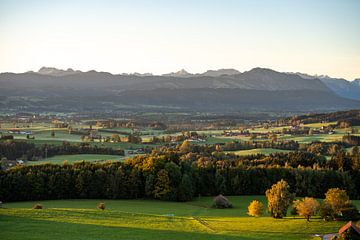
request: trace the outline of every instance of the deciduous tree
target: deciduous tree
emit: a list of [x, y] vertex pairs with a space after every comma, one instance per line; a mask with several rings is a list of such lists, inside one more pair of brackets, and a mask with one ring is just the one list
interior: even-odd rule
[[275, 184], [269, 189], [266, 191], [266, 195], [268, 202], [268, 210], [273, 218], [282, 218], [286, 216], [287, 210], [291, 203], [294, 197], [294, 196], [290, 191], [289, 189], [290, 187], [286, 181], [282, 180]]
[[319, 202], [316, 199], [309, 197], [302, 198], [304, 199], [294, 201], [294, 207], [299, 215], [300, 216], [304, 217], [308, 222], [310, 219], [310, 217], [315, 215], [318, 211], [320, 206]]
[[332, 209], [335, 214], [339, 214], [341, 209], [345, 207], [349, 204], [349, 197], [346, 192], [345, 190], [342, 190], [338, 188], [330, 188], [326, 193], [324, 202]]

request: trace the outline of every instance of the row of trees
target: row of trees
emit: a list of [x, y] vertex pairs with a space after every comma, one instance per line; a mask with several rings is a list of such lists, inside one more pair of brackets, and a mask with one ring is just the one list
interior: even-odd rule
[[[275, 218], [282, 218], [287, 215], [288, 209], [292, 204], [293, 208], [292, 213], [304, 217], [308, 222], [312, 216], [319, 214], [326, 220], [340, 218], [344, 220], [356, 220], [360, 219], [360, 215], [355, 205], [352, 204], [345, 190], [342, 190], [338, 188], [331, 188], [326, 192], [324, 201], [320, 204], [315, 198], [307, 197], [295, 200], [295, 194], [291, 193], [289, 184], [286, 181], [282, 180], [275, 184], [269, 189], [266, 191], [266, 195], [268, 203], [268, 210], [271, 216]], [[253, 200], [248, 207], [248, 215], [257, 217], [263, 214], [264, 207], [262, 203], [256, 200]]]
[[124, 151], [120, 149], [116, 149], [103, 147], [99, 147], [96, 145], [91, 145], [88, 143], [71, 144], [68, 142], [64, 142], [60, 145], [56, 145], [46, 144], [39, 146], [32, 143], [21, 141], [14, 141], [8, 140], [6, 141], [0, 141], [0, 158], [6, 158], [12, 160], [20, 158], [27, 160], [36, 160], [41, 158], [55, 156], [55, 155], [76, 154], [99, 154], [120, 155], [124, 155]]
[[300, 144], [295, 141], [292, 140], [288, 141], [234, 141], [225, 143], [223, 147], [223, 150], [227, 151], [246, 150], [260, 148], [271, 148], [287, 150], [299, 150], [299, 145]]

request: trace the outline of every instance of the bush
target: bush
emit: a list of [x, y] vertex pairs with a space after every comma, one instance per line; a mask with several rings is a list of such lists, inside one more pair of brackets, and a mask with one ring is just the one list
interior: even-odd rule
[[105, 210], [105, 203], [104, 202], [100, 202], [97, 207], [98, 209]]
[[43, 206], [40, 204], [38, 203], [34, 205], [33, 208], [34, 209], [43, 209]]
[[258, 217], [262, 215], [263, 213], [263, 211], [264, 207], [262, 203], [256, 200], [254, 200], [249, 204], [248, 209], [248, 215]]
[[290, 213], [294, 218], [298, 213], [296, 208], [294, 207], [292, 207]]
[[334, 217], [334, 212], [332, 208], [327, 204], [323, 202], [320, 207], [320, 212], [319, 210], [320, 215], [325, 221], [329, 221], [333, 219]]
[[340, 210], [341, 219], [345, 221], [356, 221], [360, 219], [360, 214], [356, 206], [350, 203], [345, 207]]
[[216, 196], [213, 201], [213, 207], [222, 209], [227, 208], [232, 208], [232, 205], [227, 198], [220, 194], [221, 195]]

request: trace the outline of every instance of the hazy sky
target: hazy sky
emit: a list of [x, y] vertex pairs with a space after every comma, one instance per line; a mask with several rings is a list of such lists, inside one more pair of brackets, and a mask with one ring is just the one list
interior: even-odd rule
[[0, 72], [10, 71], [15, 72], [37, 70], [42, 66], [47, 66], [85, 70], [95, 69], [114, 73], [131, 72], [144, 72], [163, 73], [175, 71], [184, 68], [190, 72], [202, 72], [208, 69], [233, 68], [243, 71], [259, 66], [271, 68], [281, 71], [296, 71], [314, 74], [322, 74], [349, 79], [360, 78], [360, 0], [237, 0], [195, 0], [191, 1], [183, 0], [149, 1], [141, 0], [118, 1], [104, 0], [99, 1], [83, 0], [0, 0]]

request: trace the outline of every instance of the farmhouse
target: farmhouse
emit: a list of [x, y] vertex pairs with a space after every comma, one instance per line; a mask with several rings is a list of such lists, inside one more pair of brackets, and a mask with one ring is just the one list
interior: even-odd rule
[[352, 237], [350, 238], [352, 239], [360, 239], [360, 227], [357, 226], [354, 222], [350, 221], [348, 223], [343, 226], [343, 227], [339, 229], [339, 234], [340, 236], [344, 235]]

